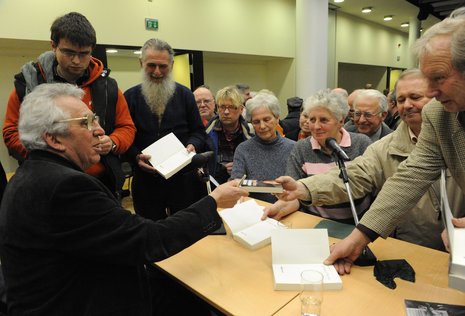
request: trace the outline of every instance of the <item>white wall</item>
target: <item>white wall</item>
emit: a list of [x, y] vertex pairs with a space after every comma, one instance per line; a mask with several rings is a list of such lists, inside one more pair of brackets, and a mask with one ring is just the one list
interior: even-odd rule
[[[73, 10], [80, 12], [86, 16], [96, 29], [99, 43], [140, 46], [150, 37], [159, 37], [168, 41], [173, 47], [214, 52], [230, 52], [244, 54], [287, 57], [294, 57], [295, 45], [295, 0], [289, 0], [139, 0], [68, 0], [64, 1], [48, 0], [1, 0], [0, 5], [0, 38], [10, 38], [48, 40], [50, 25], [55, 18]], [[159, 19], [159, 31], [146, 31], [144, 22], [147, 17]]]

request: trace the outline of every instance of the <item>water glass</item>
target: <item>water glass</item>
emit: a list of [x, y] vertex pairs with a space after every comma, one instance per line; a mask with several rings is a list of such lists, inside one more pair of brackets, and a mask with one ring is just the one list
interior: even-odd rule
[[301, 316], [321, 316], [321, 306], [323, 298], [323, 276], [320, 272], [313, 270], [304, 270], [301, 274], [301, 290], [300, 294], [301, 306]]

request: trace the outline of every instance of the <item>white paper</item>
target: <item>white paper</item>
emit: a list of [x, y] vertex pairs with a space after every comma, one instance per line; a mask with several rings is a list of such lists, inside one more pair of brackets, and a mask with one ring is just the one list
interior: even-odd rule
[[450, 255], [451, 255], [449, 269], [449, 286], [455, 288], [465, 291], [465, 228], [458, 228], [453, 226], [452, 221], [453, 216], [450, 207], [446, 190], [446, 182], [445, 171], [441, 170], [441, 201], [442, 215], [444, 219], [449, 241]]
[[170, 133], [152, 144], [143, 150], [142, 153], [152, 156], [149, 160], [153, 167], [163, 176], [168, 179], [178, 171], [190, 163], [195, 153], [193, 152], [188, 152], [184, 146], [174, 134]]
[[275, 286], [275, 290], [300, 290], [300, 273], [304, 270], [316, 270], [320, 272], [324, 275], [324, 288], [327, 290], [336, 290], [342, 288], [342, 281], [333, 265], [327, 266], [322, 263], [329, 255], [329, 247], [327, 229], [281, 229], [272, 231], [272, 263]]
[[222, 218], [233, 234], [233, 238], [250, 249], [256, 249], [271, 243], [271, 231], [278, 227], [278, 221], [269, 218], [264, 221], [260, 220], [263, 214], [263, 206], [258, 205], [255, 200], [252, 199], [245, 202], [236, 204], [233, 208], [225, 209], [219, 213]]

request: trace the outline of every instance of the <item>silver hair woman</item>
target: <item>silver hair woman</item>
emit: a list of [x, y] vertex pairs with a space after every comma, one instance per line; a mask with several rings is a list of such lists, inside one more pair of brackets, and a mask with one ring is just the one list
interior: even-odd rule
[[20, 109], [20, 115], [18, 127], [19, 135], [20, 139], [23, 144], [29, 151], [37, 149], [46, 149], [47, 145], [43, 138], [43, 133], [48, 133], [52, 135], [66, 135], [68, 132], [69, 124], [65, 123], [56, 123], [61, 120], [65, 120], [70, 118], [70, 114], [63, 111], [56, 101], [62, 97], [73, 97], [82, 99], [84, 92], [80, 88], [69, 84], [61, 83], [59, 84], [44, 84], [40, 85], [34, 89], [34, 94], [29, 94], [25, 97]]
[[264, 92], [259, 92], [257, 95], [247, 101], [246, 106], [246, 115], [247, 121], [252, 122], [252, 114], [256, 109], [260, 108], [264, 108], [270, 111], [276, 119], [279, 119], [280, 111], [280, 107], [279, 100], [272, 94]]

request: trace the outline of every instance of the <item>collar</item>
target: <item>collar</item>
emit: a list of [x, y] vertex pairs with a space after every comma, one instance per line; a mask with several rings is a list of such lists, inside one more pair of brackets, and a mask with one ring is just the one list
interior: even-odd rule
[[381, 138], [382, 126], [383, 122], [382, 122], [379, 127], [378, 129], [373, 135], [369, 136], [372, 141], [373, 142], [374, 142], [380, 139]]
[[[67, 80], [59, 75], [57, 70], [58, 64], [58, 62], [55, 57], [53, 64], [53, 72], [55, 81], [60, 82], [68, 83]], [[82, 76], [78, 78], [74, 84], [78, 85], [76, 86], [81, 86], [84, 82], [88, 81], [90, 77], [90, 72], [89, 67], [87, 67], [84, 72]]]
[[416, 144], [418, 140], [418, 138], [413, 132], [410, 128], [409, 126], [408, 129], [408, 130], [411, 142], [414, 144]]
[[[341, 128], [340, 131], [342, 134], [341, 142], [338, 144], [342, 147], [350, 147], [351, 145], [351, 138], [349, 133], [343, 128]], [[313, 136], [311, 136], [310, 139], [310, 143], [313, 150], [321, 150], [321, 146], [318, 142], [318, 141], [313, 138]]]

